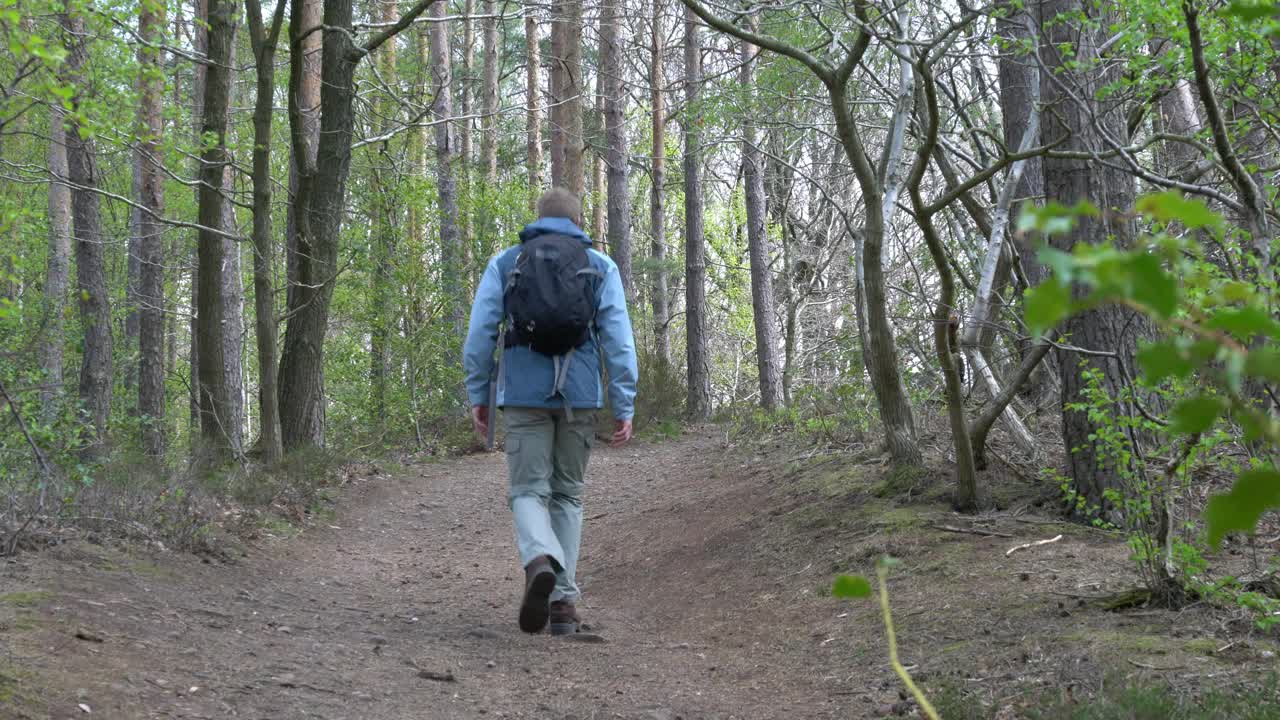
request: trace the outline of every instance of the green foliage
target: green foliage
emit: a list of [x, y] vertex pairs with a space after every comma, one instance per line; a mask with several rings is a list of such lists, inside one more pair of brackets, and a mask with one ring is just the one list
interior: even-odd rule
[[869, 597], [872, 592], [871, 582], [864, 576], [846, 575], [838, 575], [834, 582], [831, 592], [834, 597], [845, 599], [859, 599]]
[[[1173, 380], [1194, 382], [1204, 388], [1177, 403], [1170, 413], [1167, 432], [1193, 444], [1222, 417], [1239, 424], [1246, 439], [1264, 444], [1273, 456], [1280, 447], [1280, 421], [1256, 404], [1245, 387], [1273, 381], [1277, 373], [1277, 354], [1270, 344], [1280, 341], [1280, 325], [1269, 302], [1276, 296], [1273, 277], [1262, 272], [1259, 287], [1251, 288], [1205, 260], [1204, 245], [1191, 236], [1169, 232], [1172, 224], [1220, 235], [1229, 232], [1225, 221], [1200, 201], [1165, 193], [1143, 197], [1137, 207], [1152, 223], [1153, 232], [1135, 249], [1122, 249], [1107, 245], [1077, 244], [1071, 254], [1047, 250], [1042, 257], [1054, 270], [1054, 279], [1027, 292], [1027, 321], [1034, 331], [1044, 331], [1072, 314], [1103, 304], [1122, 304], [1148, 315], [1168, 336], [1142, 349], [1137, 359], [1147, 384]], [[1204, 515], [1211, 545], [1216, 547], [1228, 532], [1251, 530], [1266, 511], [1280, 508], [1280, 476], [1265, 458], [1259, 466], [1240, 475], [1232, 492], [1215, 495]], [[1061, 231], [1073, 212], [1055, 209], [1024, 214], [1020, 225], [1048, 234]], [[1068, 284], [1079, 289], [1069, 297], [1063, 294]], [[1119, 443], [1115, 439], [1097, 438], [1102, 443]]]
[[1119, 679], [1101, 684], [1102, 689], [1096, 697], [1084, 699], [1049, 696], [1027, 715], [1035, 720], [1215, 720], [1229, 718], [1236, 720], [1275, 720], [1280, 717], [1280, 700], [1277, 700], [1277, 680], [1273, 677], [1254, 687], [1210, 691], [1197, 696], [1189, 694], [1182, 688], [1161, 684], [1146, 684], [1129, 682]]

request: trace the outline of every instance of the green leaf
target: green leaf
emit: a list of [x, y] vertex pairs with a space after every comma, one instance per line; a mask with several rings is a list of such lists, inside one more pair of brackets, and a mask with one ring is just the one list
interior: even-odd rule
[[1169, 419], [1170, 424], [1169, 428], [1172, 432], [1191, 435], [1205, 432], [1213, 425], [1225, 409], [1225, 402], [1220, 397], [1201, 395], [1185, 399], [1177, 403], [1170, 414]]
[[1248, 342], [1253, 336], [1258, 335], [1280, 337], [1280, 327], [1271, 317], [1266, 310], [1252, 306], [1246, 306], [1239, 308], [1225, 308], [1216, 312], [1206, 325], [1210, 328], [1227, 332], [1244, 342]]
[[1050, 202], [1041, 207], [1027, 206], [1019, 218], [1017, 227], [1021, 233], [1035, 230], [1047, 235], [1068, 233], [1075, 224], [1076, 217], [1085, 216], [1095, 216], [1099, 214], [1097, 208], [1086, 201], [1082, 201], [1073, 207], [1067, 207], [1058, 203]]
[[1241, 281], [1231, 281], [1224, 284], [1219, 290], [1219, 295], [1218, 299], [1225, 304], [1240, 302], [1246, 302], [1252, 299], [1255, 295], [1254, 287], [1248, 283]]
[[1184, 197], [1175, 190], [1143, 196], [1136, 204], [1138, 211], [1162, 222], [1178, 222], [1190, 229], [1205, 227], [1215, 227], [1222, 224], [1222, 218], [1211, 210], [1199, 199]]
[[1258, 468], [1243, 472], [1238, 477], [1229, 493], [1214, 495], [1207, 504], [1203, 514], [1208, 527], [1208, 539], [1211, 546], [1216, 549], [1226, 535], [1232, 532], [1252, 532], [1264, 513], [1270, 510], [1280, 509], [1280, 473], [1274, 468]]
[[1038, 257], [1042, 264], [1048, 267], [1052, 273], [1065, 283], [1069, 283], [1073, 279], [1077, 263], [1075, 257], [1069, 253], [1046, 246], [1039, 250]]
[[1280, 348], [1269, 347], [1251, 350], [1248, 354], [1245, 361], [1245, 373], [1253, 377], [1262, 378], [1273, 382], [1280, 383]]
[[1034, 288], [1029, 289], [1026, 293], [1024, 308], [1025, 320], [1033, 335], [1039, 335], [1053, 328], [1070, 314], [1071, 297], [1069, 288], [1055, 275]]
[[832, 596], [840, 598], [865, 598], [870, 596], [872, 591], [870, 582], [865, 576], [843, 575], [836, 576], [832, 589]]
[[1193, 372], [1196, 366], [1172, 340], [1147, 344], [1138, 351], [1136, 358], [1146, 380], [1152, 383], [1157, 383], [1168, 378], [1185, 378]]
[[1251, 2], [1239, 0], [1234, 0], [1224, 11], [1228, 15], [1234, 16], [1246, 21], [1255, 21], [1274, 16], [1280, 13], [1280, 9], [1273, 2]]
[[1161, 318], [1168, 318], [1176, 312], [1178, 303], [1178, 290], [1177, 283], [1173, 275], [1165, 270], [1157, 257], [1147, 254], [1137, 254], [1129, 263], [1129, 269], [1133, 280], [1131, 291], [1133, 299], [1148, 307]]

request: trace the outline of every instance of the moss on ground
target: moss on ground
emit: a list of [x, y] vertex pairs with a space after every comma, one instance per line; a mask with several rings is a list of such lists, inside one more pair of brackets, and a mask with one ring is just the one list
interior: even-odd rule
[[0, 605], [18, 608], [31, 609], [48, 602], [54, 597], [52, 592], [41, 590], [31, 590], [27, 591], [16, 591], [0, 594]]

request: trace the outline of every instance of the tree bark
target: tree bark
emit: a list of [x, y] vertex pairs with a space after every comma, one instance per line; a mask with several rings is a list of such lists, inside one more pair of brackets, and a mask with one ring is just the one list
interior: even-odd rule
[[160, 220], [164, 210], [163, 186], [164, 176], [161, 142], [163, 131], [163, 91], [162, 60], [158, 46], [166, 23], [164, 5], [145, 2], [140, 7], [139, 32], [142, 43], [139, 51], [141, 94], [139, 114], [141, 136], [138, 151], [140, 217], [139, 222], [139, 285], [136, 298], [140, 306], [139, 339], [138, 409], [142, 424], [141, 436], [143, 451], [153, 457], [163, 457], [166, 446], [165, 431], [164, 262], [163, 239], [164, 227]]
[[705, 244], [703, 234], [703, 203], [701, 177], [700, 138], [701, 117], [699, 105], [702, 87], [701, 49], [699, 37], [699, 23], [692, 10], [685, 9], [684, 48], [686, 104], [683, 122], [684, 140], [685, 238], [687, 370], [688, 388], [686, 411], [691, 418], [702, 420], [710, 417], [712, 405], [706, 317], [705, 258]]
[[460, 279], [465, 255], [462, 247], [458, 221], [459, 214], [456, 176], [457, 154], [454, 148], [450, 122], [444, 122], [453, 116], [452, 98], [450, 89], [452, 73], [447, 22], [442, 21], [448, 8], [445, 3], [436, 3], [431, 10], [436, 22], [432, 24], [430, 38], [431, 64], [434, 105], [436, 168], [439, 197], [442, 286], [448, 304], [446, 315], [452, 322], [456, 337], [462, 335], [464, 321]]
[[[935, 352], [943, 375], [954, 451], [957, 484], [952, 506], [959, 511], [969, 512], [978, 509], [979, 499], [974, 456], [965, 414], [959, 366], [952, 354], [958, 350], [955, 340], [956, 325], [951, 321], [955, 294], [954, 272], [947, 260], [946, 249], [933, 221], [935, 213], [924, 200], [922, 192], [923, 181], [934, 148], [938, 143], [941, 120], [935, 83], [925, 59], [916, 59], [913, 75], [918, 75], [923, 87], [922, 97], [925, 110], [919, 124], [924, 126], [921, 140], [907, 185], [920, 229], [938, 273], [938, 297], [934, 308], [933, 323]], [[903, 34], [899, 41], [900, 61], [903, 65], [903, 93], [905, 98], [912, 85], [908, 79], [907, 58], [914, 54], [907, 41], [908, 15], [905, 9], [899, 11], [899, 29]]]
[[[387, 377], [389, 373], [391, 330], [395, 325], [391, 303], [392, 262], [399, 220], [398, 205], [382, 178], [375, 178], [372, 183], [374, 226], [373, 232], [374, 274], [371, 288], [370, 361], [371, 427], [386, 427], [386, 414]], [[395, 42], [391, 41], [384, 44], [378, 51], [376, 59], [381, 77], [388, 83], [395, 82], [396, 75]], [[377, 131], [380, 135], [389, 134], [393, 130], [396, 108], [390, 95], [380, 97], [378, 112], [380, 125]], [[394, 23], [398, 15], [396, 3], [384, 3], [380, 6], [381, 20], [384, 24]]]
[[[1023, 9], [1014, 8], [1012, 3], [1006, 3], [1007, 12], [996, 20], [996, 34], [1007, 41], [1009, 49], [999, 54], [997, 66], [1003, 142], [1007, 148], [1017, 148], [1026, 133], [1030, 118], [1029, 110], [1040, 97], [1040, 76], [1036, 56], [1031, 52], [1024, 53], [1014, 50], [1034, 40], [1033, 28], [1038, 16], [1038, 3], [1029, 4]], [[1010, 206], [1011, 213], [1016, 217], [1019, 207], [1024, 203], [1037, 201], [1044, 196], [1044, 173], [1041, 156], [1024, 159], [1025, 167]], [[1037, 258], [1035, 240], [1029, 233], [1019, 233], [1016, 239], [1028, 281], [1036, 285], [1046, 277], [1047, 271]], [[1040, 145], [1042, 132], [1036, 132], [1032, 144]]]
[[[765, 191], [763, 154], [759, 146], [759, 136], [752, 115], [754, 81], [753, 72], [757, 47], [743, 40], [740, 47], [741, 62], [739, 81], [748, 98], [748, 106], [743, 113], [742, 157], [752, 295], [761, 406], [767, 410], [774, 410], [784, 402], [770, 255], [766, 224], [766, 209], [767, 199]], [[754, 15], [749, 22], [755, 26]]]
[[[590, 224], [590, 235], [597, 250], [605, 251], [605, 191], [606, 185], [605, 150], [598, 137], [591, 141], [591, 189], [589, 194], [591, 219]], [[604, 98], [601, 86], [601, 79], [597, 70], [595, 100], [595, 115], [600, 121], [601, 129], [603, 125]]]
[[651, 298], [654, 327], [654, 352], [660, 367], [659, 377], [665, 376], [665, 369], [671, 362], [668, 276], [666, 269], [666, 222], [665, 211], [666, 153], [665, 63], [663, 23], [663, 0], [653, 0], [650, 34], [651, 63], [650, 70], [652, 149], [650, 215], [652, 282]]
[[472, 162], [474, 120], [472, 118], [474, 106], [474, 76], [475, 24], [473, 18], [475, 4], [474, 0], [464, 0], [462, 21], [463, 31], [462, 54], [462, 65], [461, 72], [458, 76], [458, 94], [460, 98], [462, 121], [457, 123], [459, 142], [458, 154], [464, 169]]
[[[136, 416], [135, 392], [137, 383], [140, 322], [140, 309], [139, 292], [141, 269], [142, 217], [141, 140], [139, 136], [133, 152], [131, 196], [136, 204], [130, 208], [130, 215], [126, 253], [125, 315], [122, 336], [115, 349], [122, 357], [120, 372], [126, 413], [131, 416]], [[140, 73], [136, 88], [141, 95], [143, 78]], [[142, 108], [138, 107], [137, 119], [140, 125]], [[138, 52], [138, 58], [141, 65], [141, 47]]]
[[581, 66], [583, 6], [582, 0], [568, 0], [553, 4], [553, 65], [551, 71], [552, 123], [552, 185], [566, 188], [581, 199], [584, 192], [585, 175], [584, 170], [583, 104], [582, 99], [585, 93]]
[[[1137, 337], [1147, 324], [1131, 311], [1116, 307], [1090, 309], [1069, 319], [1062, 330], [1076, 347], [1116, 354], [1112, 359], [1063, 351], [1059, 355], [1059, 369], [1062, 386], [1062, 429], [1074, 491], [1083, 500], [1086, 512], [1098, 511], [1109, 517], [1114, 509], [1104, 495], [1120, 481], [1114, 459], [1100, 452], [1094, 439], [1099, 428], [1084, 411], [1071, 406], [1086, 402], [1084, 370], [1098, 370], [1104, 390], [1117, 399], [1126, 384], [1118, 362], [1132, 369]], [[1062, 151], [1105, 152], [1107, 147], [1100, 132], [1111, 134], [1113, 138], [1127, 138], [1124, 114], [1113, 107], [1115, 100], [1097, 101], [1097, 89], [1117, 79], [1115, 70], [1071, 70], [1060, 48], [1074, 49], [1069, 62], [1093, 62], [1110, 21], [1108, 17], [1093, 17], [1086, 28], [1075, 23], [1048, 19], [1087, 16], [1091, 7], [1078, 0], [1045, 0], [1042, 6], [1043, 27], [1041, 53], [1046, 65], [1041, 84], [1044, 105], [1055, 109], [1047, 114], [1042, 133], [1046, 142], [1060, 142]], [[1071, 232], [1052, 237], [1053, 246], [1066, 251], [1078, 243], [1112, 242], [1121, 247], [1131, 246], [1134, 235], [1133, 221], [1124, 214], [1134, 201], [1134, 179], [1115, 167], [1075, 158], [1045, 157], [1043, 164], [1046, 199], [1071, 207], [1085, 199], [1101, 210], [1100, 217], [1079, 217]]]
[[227, 240], [215, 230], [226, 227], [226, 200], [224, 196], [227, 165], [231, 162], [226, 146], [231, 83], [231, 63], [234, 44], [234, 7], [229, 0], [208, 0], [208, 62], [204, 84], [202, 137], [213, 140], [201, 154], [199, 201], [198, 273], [197, 326], [199, 357], [198, 377], [201, 435], [209, 451], [217, 455], [227, 452], [241, 454], [238, 388], [231, 385], [234, 378], [229, 365], [240, 362], [238, 357], [228, 357], [228, 334], [233, 332], [234, 315], [228, 312], [227, 266], [233, 263], [227, 251]]
[[498, 140], [498, 120], [499, 24], [496, 16], [499, 10], [496, 0], [485, 0], [483, 10], [486, 17], [482, 22], [483, 53], [482, 117], [481, 124], [482, 131], [481, 152], [485, 184], [491, 192], [497, 186], [498, 178], [497, 154]]
[[543, 159], [542, 150], [542, 120], [540, 86], [541, 67], [539, 32], [535, 9], [531, 7], [526, 10], [525, 22], [526, 54], [526, 147], [529, 190], [528, 205], [530, 212], [534, 212], [537, 198], [541, 191], [543, 179], [542, 172]]
[[[289, 88], [291, 96], [295, 95], [304, 128], [305, 143], [301, 152], [305, 154], [307, 167], [315, 164], [319, 141], [320, 121], [322, 45], [324, 32], [306, 32], [323, 24], [324, 0], [301, 0], [300, 7], [291, 7], [291, 23], [300, 25], [302, 72], [297, 86]], [[298, 157], [290, 150], [289, 201], [286, 211], [286, 306], [291, 308], [298, 275], [298, 225], [296, 196], [300, 185]], [[289, 2], [293, 5], [293, 0], [279, 0]]]
[[56, 104], [50, 106], [48, 163], [51, 180], [48, 191], [49, 240], [44, 291], [46, 324], [40, 340], [39, 353], [40, 363], [45, 372], [44, 383], [40, 392], [43, 419], [48, 423], [56, 417], [64, 390], [64, 355], [65, 333], [64, 312], [69, 282], [72, 229], [72, 193], [66, 182], [68, 178], [67, 148], [64, 129], [65, 111]]
[[79, 312], [83, 335], [82, 363], [79, 380], [79, 399], [88, 419], [82, 430], [82, 457], [87, 460], [99, 459], [105, 450], [111, 407], [113, 375], [113, 342], [109, 291], [105, 267], [105, 246], [101, 226], [100, 198], [96, 191], [100, 183], [93, 140], [84, 136], [76, 114], [81, 111], [85, 90], [90, 87], [84, 75], [88, 56], [84, 20], [77, 15], [59, 12], [59, 21], [66, 39], [66, 79], [73, 89], [72, 114], [68, 115], [64, 128], [68, 169], [67, 176], [72, 185], [71, 206], [74, 231]]
[[617, 265], [625, 296], [629, 306], [634, 302], [631, 255], [631, 213], [628, 181], [630, 157], [626, 129], [626, 90], [623, 74], [623, 62], [620, 38], [620, 12], [622, 0], [604, 0], [601, 9], [601, 40], [600, 81], [603, 85], [605, 133], [606, 137], [607, 229], [607, 243], [611, 255]]
[[273, 101], [275, 86], [275, 70], [274, 61], [286, 0], [277, 0], [276, 13], [269, 28], [263, 26], [260, 0], [245, 0], [256, 70], [256, 93], [253, 119], [254, 127], [254, 141], [252, 178], [253, 190], [253, 218], [255, 333], [257, 345], [259, 377], [258, 390], [260, 436], [257, 444], [263, 460], [270, 465], [282, 457], [277, 383], [278, 367], [278, 344], [274, 288], [272, 273], [274, 262], [274, 241], [271, 216], [272, 186], [271, 168]]

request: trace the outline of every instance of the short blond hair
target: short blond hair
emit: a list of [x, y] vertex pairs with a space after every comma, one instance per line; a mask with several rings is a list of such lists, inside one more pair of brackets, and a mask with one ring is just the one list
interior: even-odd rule
[[576, 223], [580, 221], [582, 213], [582, 205], [580, 199], [573, 193], [563, 187], [554, 187], [541, 195], [537, 202], [537, 210], [539, 218], [563, 217], [568, 218]]

